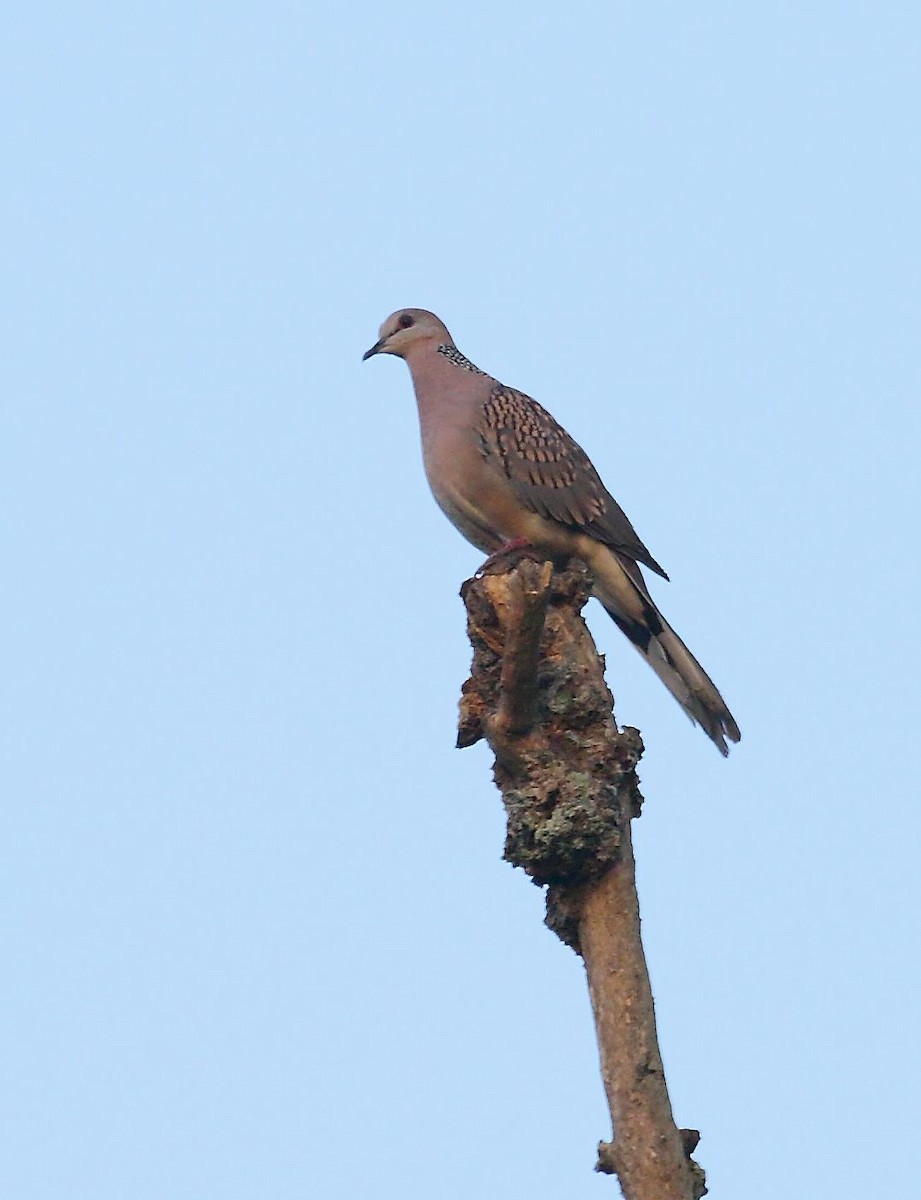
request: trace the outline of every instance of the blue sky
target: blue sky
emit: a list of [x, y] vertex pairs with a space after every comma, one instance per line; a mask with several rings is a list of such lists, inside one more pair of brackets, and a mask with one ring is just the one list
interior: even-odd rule
[[644, 924], [667, 1072], [678, 1122], [700, 1128], [712, 1195], [846, 1197], [908, 1194], [916, 1179], [918, 958], [917, 609], [919, 239], [918, 10], [915, 5], [483, 5], [37, 5], [5, 17], [0, 76], [4, 144], [0, 547], [2, 552], [0, 999], [0, 1191], [19, 1200], [203, 1200], [612, 1196], [613, 1182], [592, 1174], [594, 1144], [608, 1132], [581, 964], [543, 929], [540, 892], [501, 862], [502, 820], [485, 750], [453, 750], [457, 693], [470, 659], [457, 587], [480, 561], [433, 505], [423, 477], [409, 376], [396, 360], [359, 361], [383, 317], [404, 304], [436, 309], [473, 361], [544, 402], [583, 444], [673, 583], [654, 586], [661, 607], [717, 681], [744, 730], [742, 746], [724, 763], [598, 609], [591, 617], [622, 721], [643, 729], [645, 812], [636, 830]]

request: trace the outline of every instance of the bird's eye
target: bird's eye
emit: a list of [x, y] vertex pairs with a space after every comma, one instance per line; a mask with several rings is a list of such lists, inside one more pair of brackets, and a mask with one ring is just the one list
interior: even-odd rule
[[399, 326], [404, 329], [412, 327], [414, 324], [414, 319], [410, 314], [404, 313], [399, 319]]

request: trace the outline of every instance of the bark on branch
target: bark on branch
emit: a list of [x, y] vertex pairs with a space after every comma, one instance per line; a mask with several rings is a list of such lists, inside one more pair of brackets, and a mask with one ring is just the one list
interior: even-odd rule
[[690, 1157], [700, 1135], [693, 1130], [678, 1130], [673, 1119], [657, 1039], [652, 996], [641, 938], [630, 824], [643, 804], [635, 771], [643, 746], [637, 730], [616, 728], [602, 661], [580, 614], [591, 590], [591, 576], [578, 562], [561, 571], [523, 557], [504, 561], [462, 587], [474, 654], [471, 675], [462, 688], [458, 743], [463, 748], [485, 737], [496, 756], [494, 774], [508, 817], [504, 857], [547, 888], [547, 925], [582, 957], [586, 969], [614, 1138], [599, 1146], [597, 1170], [618, 1175], [625, 1200], [697, 1200], [706, 1193], [704, 1173]]

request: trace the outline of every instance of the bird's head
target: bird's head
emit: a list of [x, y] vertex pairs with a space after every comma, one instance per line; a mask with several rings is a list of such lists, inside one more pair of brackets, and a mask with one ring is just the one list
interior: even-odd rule
[[404, 358], [415, 348], [426, 342], [431, 342], [437, 345], [453, 343], [450, 334], [438, 317], [425, 309], [407, 308], [396, 311], [390, 315], [380, 327], [378, 340], [363, 356], [363, 361], [379, 353], [391, 354]]

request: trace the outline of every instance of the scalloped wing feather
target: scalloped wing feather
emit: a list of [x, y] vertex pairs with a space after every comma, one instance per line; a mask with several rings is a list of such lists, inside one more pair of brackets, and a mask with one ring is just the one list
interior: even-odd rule
[[522, 503], [540, 515], [584, 532], [646, 566], [664, 578], [669, 578], [642, 542], [624, 512], [607, 490], [585, 452], [543, 406], [522, 392], [498, 384], [484, 404], [483, 451], [505, 474]]

